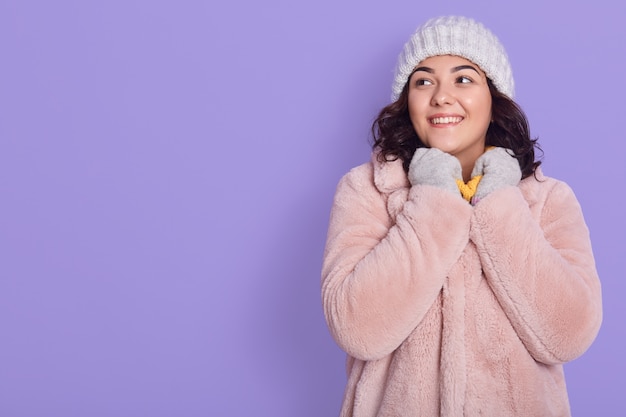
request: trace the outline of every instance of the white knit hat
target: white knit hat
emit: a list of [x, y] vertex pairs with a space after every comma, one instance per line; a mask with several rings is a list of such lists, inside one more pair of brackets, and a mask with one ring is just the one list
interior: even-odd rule
[[431, 19], [418, 28], [404, 46], [402, 53], [399, 55], [392, 87], [392, 102], [397, 100], [414, 69], [416, 65], [428, 57], [442, 55], [454, 55], [462, 57], [478, 65], [492, 81], [495, 87], [509, 98], [513, 98], [514, 92], [514, 82], [511, 68], [506, 51], [495, 35], [480, 23], [469, 18], [457, 16], [447, 16]]

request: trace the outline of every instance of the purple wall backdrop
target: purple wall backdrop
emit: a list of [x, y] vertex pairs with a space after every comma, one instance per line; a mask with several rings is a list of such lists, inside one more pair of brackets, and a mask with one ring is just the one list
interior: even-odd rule
[[605, 321], [596, 342], [586, 354], [566, 367], [574, 416], [613, 415], [623, 407], [626, 340], [624, 333], [625, 228], [622, 187], [626, 178], [623, 118], [626, 9], [612, 0], [593, 1], [587, 6], [541, 0], [419, 2], [402, 0], [378, 1], [164, 1], [144, 0], [86, 1], [2, 0], [0, 12], [0, 417], [217, 416], [319, 417], [337, 415], [344, 385], [343, 356], [330, 337], [323, 321], [319, 295], [319, 272], [331, 199], [340, 176], [369, 157], [368, 128], [377, 110], [387, 103], [395, 56], [416, 25], [434, 15], [457, 13], [478, 18], [497, 33], [509, 51], [517, 82], [517, 96], [545, 150], [545, 173], [566, 180], [577, 192], [590, 228], [604, 289]]

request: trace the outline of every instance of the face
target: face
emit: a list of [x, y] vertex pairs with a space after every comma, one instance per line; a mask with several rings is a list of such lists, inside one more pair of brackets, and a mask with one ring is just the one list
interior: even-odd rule
[[492, 99], [484, 72], [474, 63], [458, 56], [443, 55], [428, 58], [419, 63], [409, 80], [408, 101], [409, 115], [415, 131], [426, 146], [440, 149], [457, 157], [463, 165], [473, 166], [474, 162], [484, 151], [486, 133], [490, 123]]

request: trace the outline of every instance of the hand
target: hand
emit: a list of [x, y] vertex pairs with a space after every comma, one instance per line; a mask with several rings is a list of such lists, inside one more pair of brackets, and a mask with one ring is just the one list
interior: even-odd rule
[[521, 179], [521, 170], [518, 160], [513, 155], [512, 151], [501, 147], [497, 147], [483, 153], [476, 161], [471, 176], [483, 175], [478, 185], [476, 193], [471, 202], [475, 204], [492, 192], [506, 186], [517, 186]]
[[461, 195], [457, 185], [456, 180], [462, 178], [462, 171], [460, 163], [457, 158], [436, 148], [418, 148], [413, 156], [409, 167], [408, 178], [412, 185], [423, 184], [438, 187], [449, 191], [459, 196]]

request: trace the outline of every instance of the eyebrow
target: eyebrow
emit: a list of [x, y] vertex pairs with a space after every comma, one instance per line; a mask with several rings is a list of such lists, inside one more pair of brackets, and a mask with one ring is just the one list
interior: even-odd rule
[[434, 71], [433, 69], [428, 67], [422, 66], [423, 67], [418, 67], [413, 70], [413, 73], [420, 71], [422, 71], [430, 73], [434, 73]]
[[473, 66], [469, 65], [461, 65], [456, 67], [455, 67], [450, 71], [453, 72], [457, 72], [461, 70], [468, 69], [474, 70], [475, 72], [479, 73], [477, 69]]
[[[461, 65], [459, 66], [453, 67], [450, 72], [452, 73], [460, 71], [465, 69], [469, 69], [473, 70], [478, 73], [479, 73], [477, 69], [473, 66], [469, 65]], [[424, 66], [414, 68], [413, 73], [420, 71], [422, 71], [433, 74], [435, 72], [432, 68]]]

